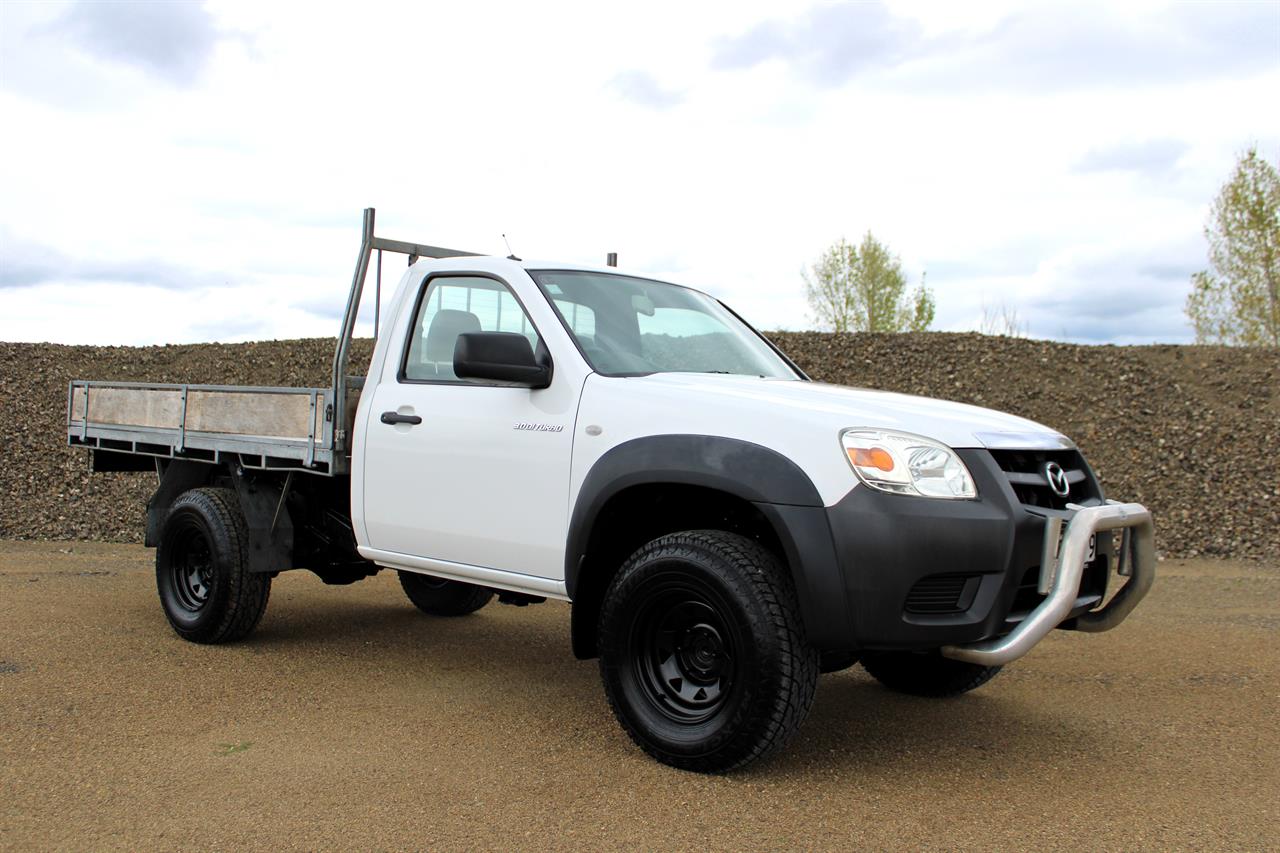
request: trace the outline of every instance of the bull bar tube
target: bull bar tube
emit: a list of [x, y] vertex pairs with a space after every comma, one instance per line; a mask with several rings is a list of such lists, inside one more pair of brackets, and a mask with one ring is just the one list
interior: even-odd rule
[[1148, 592], [1155, 577], [1154, 527], [1151, 513], [1141, 504], [1109, 501], [1103, 505], [1088, 507], [1071, 504], [1066, 508], [1073, 512], [1063, 530], [1063, 518], [1047, 518], [1039, 591], [1047, 597], [1007, 635], [971, 644], [943, 646], [940, 651], [944, 657], [986, 666], [1004, 665], [1022, 657], [1069, 616], [1079, 593], [1090, 537], [1099, 532], [1121, 529], [1123, 534], [1116, 571], [1129, 579], [1104, 606], [1077, 616], [1075, 629], [1088, 632], [1107, 631], [1121, 623]]

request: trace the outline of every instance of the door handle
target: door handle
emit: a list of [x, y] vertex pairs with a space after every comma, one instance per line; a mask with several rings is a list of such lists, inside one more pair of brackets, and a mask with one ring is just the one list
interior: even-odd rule
[[380, 417], [381, 422], [385, 424], [392, 425], [402, 424], [417, 425], [422, 423], [422, 416], [401, 414], [394, 411], [388, 411], [382, 413]]

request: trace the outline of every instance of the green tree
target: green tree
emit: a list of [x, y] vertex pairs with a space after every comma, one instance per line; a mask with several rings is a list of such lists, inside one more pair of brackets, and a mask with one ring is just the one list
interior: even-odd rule
[[899, 259], [868, 232], [857, 247], [842, 239], [833, 244], [809, 269], [802, 272], [808, 300], [815, 319], [821, 325], [837, 332], [858, 331], [885, 332], [921, 331], [929, 328], [935, 316], [935, 303], [923, 280], [913, 292], [907, 293], [907, 281]]
[[1253, 147], [1241, 156], [1231, 177], [1215, 199], [1204, 232], [1208, 243], [1209, 269], [1194, 274], [1185, 310], [1195, 330], [1197, 342], [1218, 342], [1227, 344], [1280, 346], [1280, 177], [1275, 166], [1259, 156]]

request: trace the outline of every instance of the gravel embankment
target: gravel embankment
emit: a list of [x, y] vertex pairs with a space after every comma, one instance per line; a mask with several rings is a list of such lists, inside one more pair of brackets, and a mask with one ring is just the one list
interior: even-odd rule
[[[774, 340], [816, 379], [956, 400], [1012, 412], [1053, 426], [1077, 440], [1112, 496], [1144, 502], [1156, 512], [1159, 548], [1166, 555], [1280, 559], [1280, 351], [1183, 346], [1093, 347], [966, 334], [842, 335], [807, 333], [775, 333]], [[64, 447], [66, 383], [75, 378], [271, 385], [325, 384], [334, 345], [328, 338], [227, 345], [216, 344], [133, 348], [0, 343], [0, 406], [8, 435], [0, 445], [0, 537], [138, 541], [142, 531], [141, 515], [154, 478], [132, 475], [88, 475], [84, 454]], [[358, 350], [353, 364], [368, 356], [367, 344]]]

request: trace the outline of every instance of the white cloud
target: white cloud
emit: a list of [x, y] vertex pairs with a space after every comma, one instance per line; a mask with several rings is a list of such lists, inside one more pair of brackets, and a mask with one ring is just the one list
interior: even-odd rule
[[1175, 169], [1180, 159], [1189, 149], [1189, 144], [1184, 141], [1175, 139], [1158, 139], [1132, 143], [1122, 143], [1091, 150], [1076, 164], [1077, 170], [1083, 172], [1110, 171], [1132, 171], [1157, 176], [1163, 176]]
[[[84, 6], [0, 3], [0, 121], [0, 175], [0, 338], [121, 343], [332, 334], [353, 266], [361, 207], [376, 205], [384, 235], [505, 255], [504, 231], [520, 256], [594, 262], [618, 250], [624, 267], [708, 288], [763, 328], [808, 326], [799, 269], [834, 239], [872, 230], [901, 255], [913, 279], [926, 269], [938, 299], [940, 329], [976, 328], [983, 300], [1018, 305], [1035, 334], [1086, 339], [1185, 340], [1183, 272], [1201, 261], [1204, 211], [1240, 148], [1257, 141], [1270, 153], [1280, 147], [1280, 117], [1261, 108], [1280, 86], [1280, 60], [1231, 9], [1211, 20], [1174, 5], [1084, 16], [1073, 8], [935, 4], [863, 8], [851, 17], [827, 5], [785, 19], [766, 3], [648, 4], [369, 4], [320, 13], [314, 5], [207, 3], [174, 24], [187, 52], [149, 54], [148, 25], [112, 18], [109, 43], [85, 43], [82, 29], [64, 27]], [[1144, 56], [1168, 59], [1130, 75], [1117, 58], [1137, 38]], [[1071, 36], [1047, 56], [1031, 55], [1057, 32]], [[744, 37], [771, 33], [750, 53]]]
[[650, 74], [641, 70], [627, 70], [615, 75], [610, 81], [609, 86], [622, 98], [640, 105], [660, 109], [667, 109], [678, 105], [684, 100], [682, 92], [665, 87]]
[[180, 85], [192, 85], [210, 60], [219, 37], [212, 18], [200, 4], [192, 2], [155, 2], [151, 0], [75, 0], [51, 26], [49, 32], [66, 35], [83, 51], [93, 57], [139, 67], [159, 78]]

